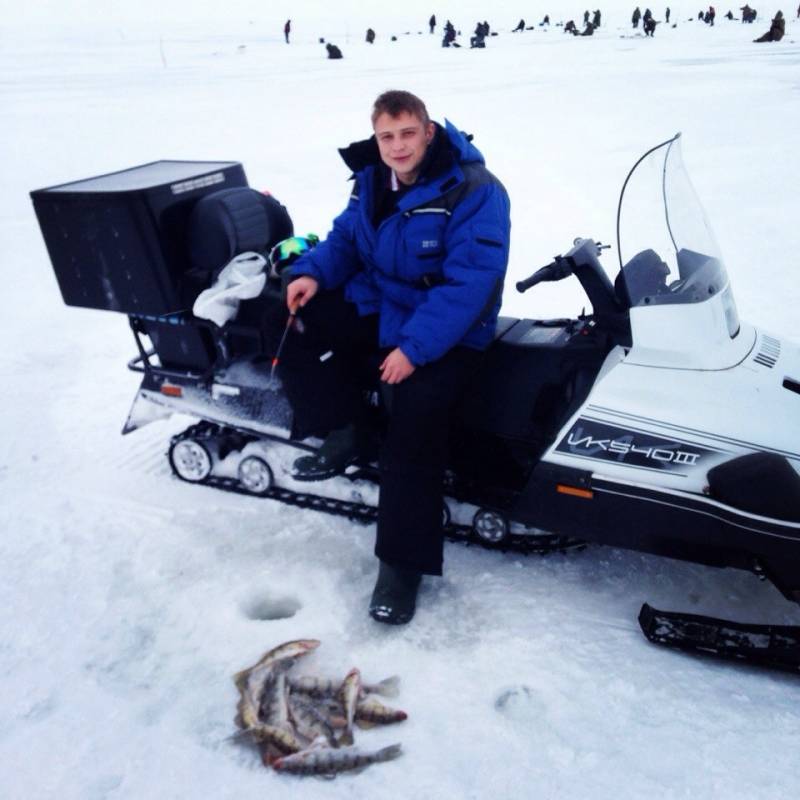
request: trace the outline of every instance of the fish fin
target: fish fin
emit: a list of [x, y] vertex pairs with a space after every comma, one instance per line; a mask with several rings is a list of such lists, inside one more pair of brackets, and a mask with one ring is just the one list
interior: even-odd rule
[[242, 692], [246, 689], [247, 680], [253, 668], [247, 668], [249, 669], [242, 670], [236, 673], [232, 677], [233, 681], [239, 691]]
[[400, 679], [399, 675], [393, 675], [386, 678], [373, 686], [370, 687], [371, 691], [386, 697], [397, 697], [399, 693], [399, 689]]
[[329, 749], [331, 746], [326, 736], [322, 735], [318, 735], [311, 741], [307, 748], [309, 750]]
[[237, 730], [225, 737], [222, 741], [227, 742], [234, 742], [239, 741], [244, 739], [249, 736], [249, 731], [245, 729]]
[[259, 746], [262, 762], [265, 766], [277, 768], [275, 765], [284, 755], [271, 744], [263, 741]]
[[342, 745], [349, 746], [353, 745], [354, 741], [353, 734], [351, 730], [345, 730], [339, 739], [339, 744]]

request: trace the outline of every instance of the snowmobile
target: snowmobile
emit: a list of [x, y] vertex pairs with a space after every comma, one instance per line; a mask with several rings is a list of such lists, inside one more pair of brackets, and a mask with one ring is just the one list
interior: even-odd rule
[[[616, 230], [619, 271], [613, 284], [598, 260], [607, 246], [585, 237], [515, 287], [522, 293], [542, 282], [577, 278], [592, 308], [573, 319], [500, 319], [493, 345], [454, 418], [443, 514], [450, 531], [492, 547], [515, 546], [541, 552], [595, 542], [716, 566], [744, 569], [771, 580], [788, 599], [800, 603], [800, 346], [740, 320], [721, 254], [683, 166], [679, 134], [647, 151], [627, 174], [619, 201]], [[179, 412], [199, 420], [170, 441], [168, 460], [176, 477], [369, 521], [375, 519], [379, 476], [374, 462], [356, 463], [343, 475], [313, 485], [293, 480], [290, 464], [321, 441], [297, 426], [274, 365], [287, 324], [280, 259], [265, 257], [310, 246], [309, 240], [295, 236], [290, 216], [275, 198], [250, 188], [240, 163], [163, 161], [30, 193], [65, 303], [126, 313], [139, 351], [128, 366], [143, 376], [123, 432]], [[212, 321], [192, 314], [192, 306], [228, 262], [242, 256], [265, 261], [259, 293], [230, 303], [238, 310], [233, 319]], [[695, 647], [673, 621], [650, 608], [641, 625], [654, 641]], [[380, 415], [381, 388], [367, 375], [363, 401]], [[708, 650], [731, 654], [704, 634]]]

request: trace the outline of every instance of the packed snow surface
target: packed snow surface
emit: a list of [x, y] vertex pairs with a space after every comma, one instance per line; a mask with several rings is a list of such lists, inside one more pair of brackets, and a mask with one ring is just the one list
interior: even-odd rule
[[[779, 44], [753, 44], [778, 7], [763, 7], [754, 26], [717, 18], [714, 28], [695, 21], [697, 6], [672, 5], [673, 28], [659, 24], [653, 41], [634, 35], [629, 20], [634, 3], [609, 3], [596, 36], [580, 39], [538, 27], [541, 18], [582, 20], [583, 7], [547, 6], [407, 3], [374, 13], [355, 3], [189, 3], [34, 3], [2, 2], [0, 105], [3, 177], [0, 210], [4, 270], [0, 484], [0, 796], [8, 800], [140, 800], [144, 798], [488, 798], [793, 797], [800, 791], [799, 678], [688, 657], [648, 645], [635, 623], [640, 603], [755, 622], [799, 623], [798, 610], [754, 576], [596, 546], [577, 554], [527, 558], [447, 545], [445, 578], [425, 581], [414, 623], [399, 630], [376, 625], [365, 614], [375, 572], [371, 527], [174, 480], [164, 456], [167, 441], [187, 420], [158, 422], [124, 438], [118, 434], [139, 383], [124, 366], [135, 350], [125, 316], [63, 306], [27, 191], [164, 158], [242, 161], [252, 186], [269, 189], [291, 210], [297, 230], [324, 233], [350, 191], [336, 148], [369, 134], [370, 101], [385, 88], [405, 88], [424, 96], [434, 117], [469, 131], [512, 197], [512, 251], [503, 314], [544, 318], [574, 316], [585, 302], [572, 281], [517, 296], [512, 284], [567, 248], [575, 235], [613, 242], [617, 195], [628, 169], [647, 148], [682, 130], [684, 160], [718, 235], [742, 319], [797, 340], [800, 97], [800, 25], [787, 7], [787, 37]], [[253, 752], [231, 741], [236, 692], [229, 676], [281, 641], [303, 637], [322, 640], [304, 671], [340, 677], [356, 664], [371, 681], [399, 672], [407, 723], [357, 735], [366, 748], [402, 741], [402, 758], [331, 782], [283, 777], [264, 769]], [[499, 34], [483, 50], [443, 49], [425, 27], [432, 10], [467, 34], [485, 17]], [[329, 63], [318, 37], [337, 43], [346, 57]], [[510, 34], [520, 16], [537, 30]], [[373, 47], [362, 40], [368, 24], [379, 34]], [[293, 41], [284, 44], [285, 18], [293, 19]], [[603, 258], [612, 278], [614, 251]]]

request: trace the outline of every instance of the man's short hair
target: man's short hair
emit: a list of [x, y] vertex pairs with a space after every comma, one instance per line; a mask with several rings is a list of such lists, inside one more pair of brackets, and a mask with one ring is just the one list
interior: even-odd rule
[[408, 113], [417, 117], [424, 124], [428, 124], [430, 120], [425, 104], [421, 99], [409, 92], [401, 90], [390, 90], [380, 95], [375, 101], [371, 117], [373, 126], [380, 115], [386, 113], [394, 119], [404, 113]]

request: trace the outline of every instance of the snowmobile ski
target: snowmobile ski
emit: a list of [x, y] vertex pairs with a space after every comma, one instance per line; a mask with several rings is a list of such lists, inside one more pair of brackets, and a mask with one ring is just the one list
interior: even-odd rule
[[647, 639], [653, 643], [690, 652], [791, 672], [800, 672], [800, 626], [793, 626], [740, 623], [706, 616], [676, 612], [659, 611], [644, 602], [638, 618], [642, 630]]

